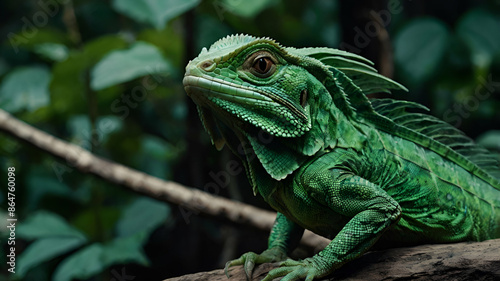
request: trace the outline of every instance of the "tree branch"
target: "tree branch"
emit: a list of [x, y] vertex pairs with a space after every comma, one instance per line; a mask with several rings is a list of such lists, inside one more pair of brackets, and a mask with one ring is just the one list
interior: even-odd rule
[[[0, 109], [0, 130], [18, 139], [29, 143], [52, 155], [65, 160], [69, 166], [85, 173], [89, 173], [128, 189], [163, 201], [175, 204], [196, 214], [202, 214], [213, 217], [223, 218], [235, 223], [247, 225], [263, 230], [269, 231], [274, 223], [275, 213], [246, 204], [210, 194], [193, 188], [187, 187], [175, 182], [162, 180], [144, 173], [110, 161], [97, 156], [80, 147], [59, 139], [33, 127], [15, 118], [4, 110]], [[328, 244], [329, 240], [307, 231], [302, 238], [302, 244], [315, 249], [322, 249]]]
[[[479, 242], [468, 242], [447, 244], [422, 245], [411, 247], [395, 248], [386, 250], [369, 252], [357, 259], [348, 263], [337, 270], [330, 276], [318, 279], [318, 281], [336, 281], [347, 280], [351, 281], [376, 280], [419, 280], [426, 281], [433, 280], [438, 281], [499, 280], [500, 274], [500, 261], [498, 257], [500, 246], [500, 239]], [[245, 273], [242, 266], [235, 266], [229, 269], [230, 279], [226, 277], [223, 269], [214, 270], [209, 272], [201, 272], [168, 279], [163, 281], [185, 281], [196, 280], [200, 281], [245, 280]], [[256, 265], [251, 281], [262, 280], [270, 270], [278, 267], [280, 263], [268, 264]]]

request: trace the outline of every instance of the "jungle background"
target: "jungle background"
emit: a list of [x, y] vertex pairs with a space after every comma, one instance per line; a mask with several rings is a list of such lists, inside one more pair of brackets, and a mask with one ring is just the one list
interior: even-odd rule
[[[253, 196], [244, 172], [226, 179], [219, 176], [228, 161], [234, 157], [227, 149], [217, 152], [202, 127], [193, 103], [185, 94], [182, 84], [185, 65], [204, 48], [226, 35], [240, 33], [271, 37], [286, 46], [302, 47], [323, 46], [343, 49], [370, 58], [380, 72], [407, 86], [409, 92], [393, 93], [393, 97], [420, 102], [431, 109], [432, 114], [450, 123], [495, 152], [500, 149], [500, 0], [425, 1], [397, 0], [376, 1], [220, 0], [1, 0], [0, 7], [0, 107], [17, 118], [56, 137], [80, 146], [97, 155], [151, 175], [268, 209], [261, 198]], [[137, 194], [83, 172], [33, 146], [0, 132], [0, 221], [7, 221], [9, 204], [6, 185], [8, 167], [16, 167], [15, 212], [18, 219], [16, 230], [16, 274], [7, 272], [7, 262], [9, 229], [1, 227], [0, 280], [118, 280], [125, 273], [129, 280], [155, 280], [222, 267], [226, 261], [248, 251], [260, 252], [266, 248], [267, 233], [243, 226], [189, 212], [177, 206]]]

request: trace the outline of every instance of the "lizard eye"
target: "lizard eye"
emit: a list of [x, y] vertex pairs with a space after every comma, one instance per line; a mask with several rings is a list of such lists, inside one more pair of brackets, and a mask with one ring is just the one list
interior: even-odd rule
[[254, 56], [250, 58], [249, 63], [249, 69], [251, 73], [258, 77], [262, 78], [266, 78], [271, 76], [276, 70], [276, 65], [275, 61], [271, 58], [267, 52], [263, 53], [258, 53]]
[[260, 57], [254, 62], [253, 69], [257, 72], [263, 75], [265, 75], [271, 69], [274, 64], [274, 63], [270, 58], [266, 57]]

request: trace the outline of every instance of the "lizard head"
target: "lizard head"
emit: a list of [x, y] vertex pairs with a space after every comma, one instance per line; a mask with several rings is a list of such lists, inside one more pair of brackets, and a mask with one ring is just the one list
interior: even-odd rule
[[[248, 141], [266, 171], [275, 179], [279, 180], [284, 178], [300, 166], [306, 158], [322, 150], [331, 149], [338, 145], [359, 149], [366, 138], [354, 124], [360, 120], [369, 120], [376, 114], [365, 94], [379, 92], [388, 92], [392, 89], [405, 89], [402, 85], [382, 76], [371, 66], [371, 62], [357, 55], [340, 50], [328, 48], [302, 48], [284, 47], [269, 38], [258, 38], [247, 35], [233, 35], [221, 39], [213, 44], [209, 49], [203, 48], [199, 55], [188, 64], [183, 82], [186, 92], [196, 104], [203, 123], [217, 149], [221, 150], [225, 143], [235, 143], [234, 135], [229, 132], [236, 132], [237, 141]], [[258, 135], [263, 131], [274, 137], [272, 142], [265, 143], [254, 136], [258, 130]]]
[[216, 129], [205, 114], [214, 114], [227, 123], [236, 122], [250, 124], [274, 136], [281, 137], [300, 137], [312, 127], [307, 105], [309, 74], [304, 69], [293, 64], [287, 63], [286, 58], [287, 54], [286, 50], [274, 41], [267, 38], [258, 38], [246, 35], [233, 35], [222, 39], [214, 43], [209, 49], [203, 48], [200, 54], [187, 65], [183, 83], [187, 93], [197, 105], [205, 126], [217, 146], [217, 134]]

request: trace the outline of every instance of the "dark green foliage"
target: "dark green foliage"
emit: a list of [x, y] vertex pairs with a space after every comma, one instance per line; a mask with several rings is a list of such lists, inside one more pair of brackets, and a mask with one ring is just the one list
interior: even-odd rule
[[[393, 91], [393, 96], [420, 102], [431, 109], [432, 114], [453, 126], [445, 125], [427, 117], [412, 114], [408, 120], [398, 119], [417, 131], [423, 123], [422, 134], [433, 136], [448, 144], [465, 139], [452, 126], [456, 127], [489, 149], [499, 152], [500, 106], [500, 7], [497, 1], [461, 1], [457, 8], [445, 3], [416, 3], [412, 1], [380, 1], [382, 6], [370, 7], [365, 3], [357, 5], [355, 11], [343, 1], [222, 0], [200, 1], [126, 0], [27, 1], [3, 1], [0, 5], [0, 107], [20, 119], [57, 137], [78, 145], [98, 155], [158, 177], [205, 189], [210, 192], [262, 205], [260, 199], [253, 198], [243, 171], [225, 182], [215, 176], [225, 169], [229, 157], [223, 158], [211, 146], [191, 101], [187, 99], [181, 83], [187, 62], [219, 38], [236, 32], [274, 38], [285, 46], [344, 48], [364, 57], [376, 52], [371, 67], [359, 57], [327, 54], [318, 58], [341, 69], [355, 80], [361, 72], [368, 72], [381, 85], [364, 91], [375, 93], [388, 85], [374, 73], [372, 67], [380, 71], [384, 64], [380, 57], [393, 54], [395, 69], [392, 79], [408, 87], [410, 94], [403, 91]], [[16, 244], [16, 274], [7, 276], [25, 280], [111, 280], [124, 271], [129, 275], [157, 280], [171, 276], [219, 267], [230, 258], [221, 254], [223, 231], [218, 222], [199, 218], [177, 207], [142, 197], [78, 171], [63, 159], [56, 159], [37, 149], [0, 133], [0, 179], [4, 184], [8, 167], [16, 167], [16, 214], [19, 220]], [[373, 16], [369, 8], [381, 15], [392, 47], [387, 50], [377, 46], [381, 33], [372, 32]], [[380, 113], [404, 109], [421, 110], [406, 102], [389, 104], [379, 101], [375, 109]], [[488, 165], [488, 159], [464, 146], [456, 150], [479, 165]], [[5, 221], [8, 200], [6, 190], [0, 192], [0, 220]], [[237, 246], [227, 246], [238, 253], [257, 248], [241, 241]], [[367, 22], [353, 24], [342, 17], [354, 13]], [[2, 254], [8, 250], [5, 228], [0, 231]], [[1, 254], [0, 279], [6, 274], [6, 256]], [[225, 231], [226, 235], [235, 236], [234, 231]]]

